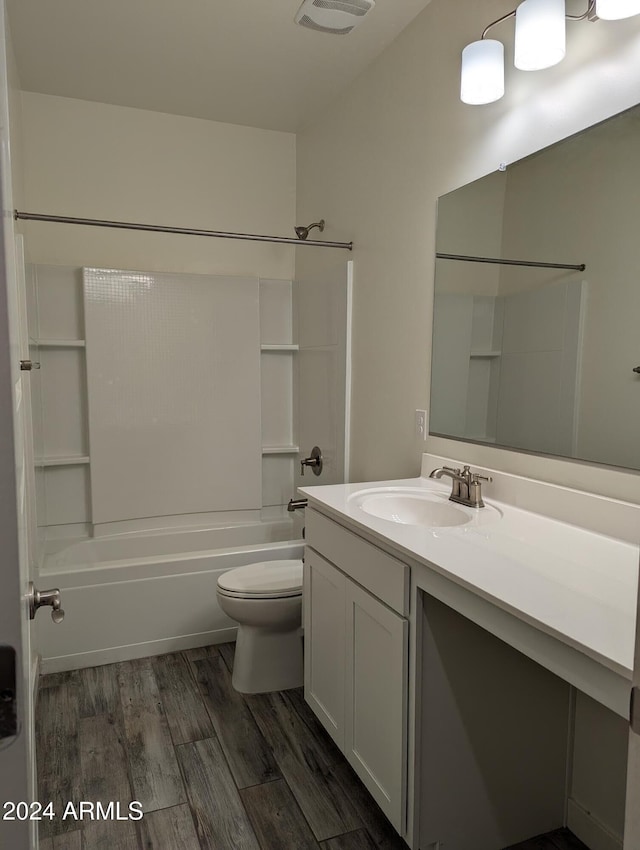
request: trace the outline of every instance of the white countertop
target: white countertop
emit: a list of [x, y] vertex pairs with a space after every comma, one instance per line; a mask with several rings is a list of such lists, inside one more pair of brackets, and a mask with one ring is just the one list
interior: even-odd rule
[[635, 545], [484, 497], [486, 503], [501, 512], [494, 522], [488, 521], [485, 512], [455, 505], [469, 514], [469, 523], [455, 527], [430, 528], [401, 524], [372, 516], [347, 499], [354, 493], [378, 487], [418, 487], [448, 495], [451, 483], [425, 478], [299, 488], [311, 506], [347, 524], [470, 590], [499, 607], [582, 652], [628, 679], [632, 677], [640, 548]]

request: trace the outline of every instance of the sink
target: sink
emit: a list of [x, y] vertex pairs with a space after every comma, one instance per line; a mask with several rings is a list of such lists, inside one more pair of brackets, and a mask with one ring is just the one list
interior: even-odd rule
[[416, 488], [386, 487], [367, 489], [351, 494], [348, 498], [348, 502], [356, 506], [369, 515], [400, 524], [437, 528], [458, 526], [473, 522], [479, 524], [498, 518], [501, 513], [490, 506], [480, 509], [469, 508], [452, 503], [443, 493]]

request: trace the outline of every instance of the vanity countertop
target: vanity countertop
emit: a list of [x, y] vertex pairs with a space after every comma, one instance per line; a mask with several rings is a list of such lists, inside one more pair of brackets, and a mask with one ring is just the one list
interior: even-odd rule
[[404, 480], [307, 487], [299, 489], [309, 500], [309, 505], [416, 563], [431, 569], [531, 625], [580, 651], [626, 679], [632, 679], [640, 547], [636, 545], [507, 504], [485, 496], [485, 501], [503, 515], [494, 521], [477, 522], [484, 511], [465, 508], [471, 518], [467, 524], [449, 527], [431, 528], [397, 523], [368, 514], [348, 497], [358, 492], [380, 487], [400, 487], [421, 488], [448, 496], [451, 483], [422, 477]]

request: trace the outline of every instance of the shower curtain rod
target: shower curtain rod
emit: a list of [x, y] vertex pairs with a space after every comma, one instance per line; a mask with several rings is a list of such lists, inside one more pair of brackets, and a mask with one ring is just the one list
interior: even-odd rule
[[511, 260], [499, 258], [492, 258], [464, 255], [440, 253], [436, 253], [436, 258], [481, 263], [529, 267], [536, 268], [563, 269], [579, 271], [583, 271], [587, 268], [585, 264], [571, 264], [549, 263], [534, 261]]
[[325, 247], [345, 249], [351, 251], [353, 247], [353, 242], [322, 241], [316, 240], [261, 235], [175, 227], [136, 223], [52, 215], [23, 212], [15, 210], [14, 215], [15, 220], [49, 222], [111, 228], [186, 235], [211, 237], [306, 246]]

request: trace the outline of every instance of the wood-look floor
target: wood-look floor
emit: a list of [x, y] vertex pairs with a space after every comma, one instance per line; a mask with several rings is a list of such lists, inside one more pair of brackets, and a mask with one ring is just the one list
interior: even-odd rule
[[[304, 701], [301, 690], [242, 697], [231, 686], [234, 644], [223, 645], [42, 677], [37, 710], [37, 747], [40, 802], [52, 802], [58, 818], [40, 822], [41, 850], [406, 850], [406, 844], [398, 837]], [[144, 810], [143, 820], [61, 820], [66, 803], [82, 801], [120, 802], [122, 816], [127, 814], [130, 801], [140, 801]], [[508, 850], [587, 850], [568, 831], [563, 830], [522, 843]]]

